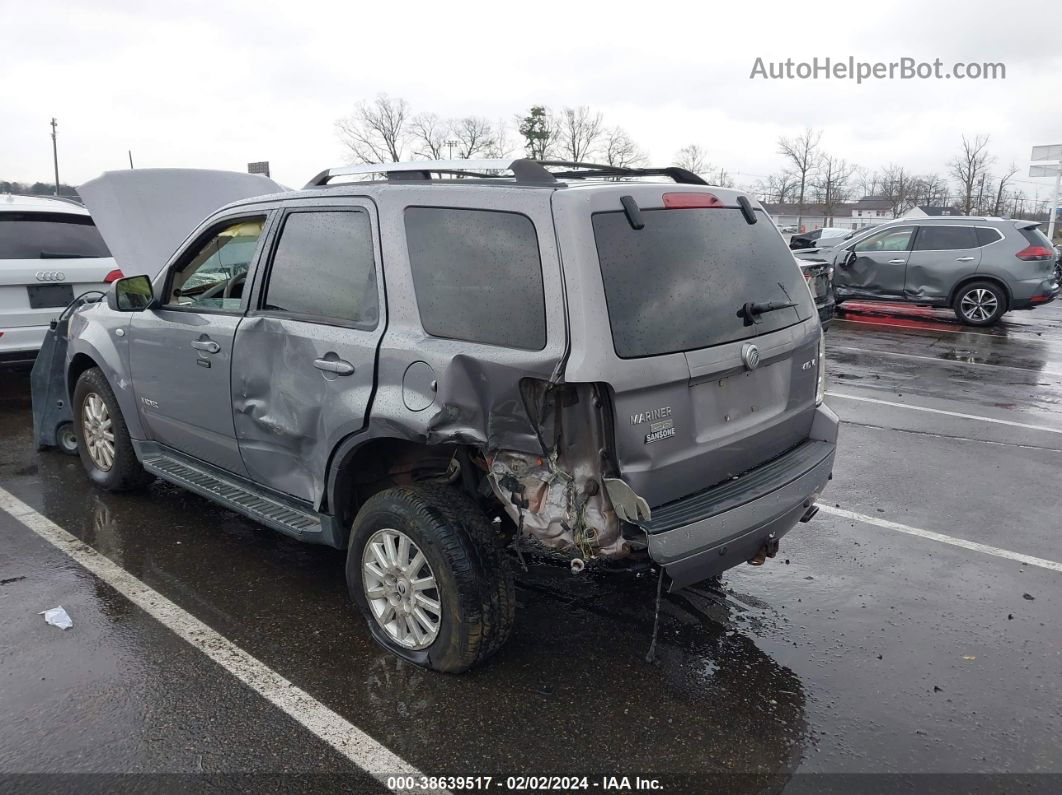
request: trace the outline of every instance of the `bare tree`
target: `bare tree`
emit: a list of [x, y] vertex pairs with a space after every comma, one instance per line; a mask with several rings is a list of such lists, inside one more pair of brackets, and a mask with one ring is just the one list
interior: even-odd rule
[[827, 224], [832, 225], [836, 205], [847, 200], [851, 192], [850, 182], [854, 168], [844, 160], [828, 154], [823, 154], [820, 159], [819, 168], [812, 181], [812, 185], [816, 193], [817, 198], [824, 206], [824, 212]]
[[457, 148], [458, 156], [463, 159], [468, 159], [479, 156], [485, 156], [496, 147], [496, 133], [491, 122], [481, 117], [469, 116], [455, 120], [451, 123], [451, 130], [453, 137], [457, 142]]
[[442, 160], [447, 141], [448, 124], [433, 113], [420, 113], [413, 117], [409, 124], [409, 130], [413, 146], [416, 147], [413, 153], [415, 156], [422, 157], [432, 160]]
[[802, 227], [802, 223], [806, 192], [810, 178], [817, 168], [819, 160], [819, 147], [822, 135], [821, 131], [815, 131], [807, 127], [802, 134], [793, 138], [780, 138], [778, 144], [780, 153], [789, 161], [798, 180], [798, 215], [797, 224], [798, 228]]
[[1006, 187], [1018, 170], [1015, 164], [1012, 162], [1008, 170], [999, 179], [995, 201], [992, 214], [998, 216], [1002, 214], [1003, 210], [1006, 193]]
[[372, 163], [396, 162], [401, 160], [409, 137], [409, 123], [410, 107], [406, 100], [399, 98], [392, 99], [385, 94], [380, 94], [371, 102], [359, 102], [351, 116], [336, 123], [340, 140], [349, 148], [352, 162]]
[[862, 166], [855, 166], [853, 174], [853, 181], [856, 188], [860, 194], [860, 198], [875, 196], [880, 186], [880, 174], [876, 171], [870, 171]]
[[757, 184], [757, 191], [763, 201], [782, 204], [794, 201], [798, 184], [794, 175], [787, 170], [768, 176], [766, 182], [761, 180]]
[[988, 167], [994, 159], [987, 151], [989, 136], [979, 135], [971, 141], [964, 136], [962, 138], [962, 147], [959, 155], [948, 164], [953, 176], [961, 187], [962, 201], [962, 210], [965, 215], [970, 215], [975, 201], [974, 194], [982, 183]]
[[880, 190], [882, 197], [890, 203], [890, 210], [893, 217], [897, 217], [913, 207], [915, 202], [915, 178], [905, 168], [890, 163], [882, 172], [880, 182], [881, 186]]
[[563, 108], [558, 121], [559, 141], [566, 158], [578, 162], [586, 160], [597, 147], [606, 131], [603, 125], [603, 115], [599, 112], [593, 112], [586, 105], [575, 108]]
[[711, 169], [711, 165], [708, 160], [707, 153], [702, 147], [697, 144], [690, 144], [679, 150], [674, 159], [674, 165], [687, 170], [695, 174], [703, 174], [707, 172]]
[[646, 160], [646, 155], [622, 128], [617, 126], [606, 131], [602, 151], [605, 163], [612, 166], [625, 167], [633, 167], [643, 165]]
[[947, 204], [948, 188], [946, 180], [938, 174], [927, 174], [913, 178], [911, 182], [909, 193], [913, 206], [942, 206]]
[[721, 168], [709, 175], [707, 181], [711, 184], [721, 187], [728, 188], [733, 188], [735, 185], [735, 181], [731, 175], [727, 172], [725, 168]]

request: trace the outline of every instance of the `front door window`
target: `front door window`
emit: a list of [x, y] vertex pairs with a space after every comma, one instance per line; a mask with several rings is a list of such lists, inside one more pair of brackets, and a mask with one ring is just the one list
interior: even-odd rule
[[230, 223], [211, 235], [186, 262], [175, 270], [165, 303], [168, 307], [240, 311], [247, 274], [264, 227], [264, 218], [253, 218]]

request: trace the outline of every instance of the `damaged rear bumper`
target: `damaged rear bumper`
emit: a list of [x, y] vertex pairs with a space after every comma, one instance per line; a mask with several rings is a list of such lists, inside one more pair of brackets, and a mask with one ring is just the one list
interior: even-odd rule
[[696, 583], [755, 557], [761, 548], [774, 543], [790, 530], [810, 508], [831, 477], [836, 448], [835, 441], [810, 440], [778, 459], [744, 476], [667, 506], [653, 509], [652, 521], [647, 527], [649, 552], [652, 559], [664, 567], [672, 581], [672, 590]]

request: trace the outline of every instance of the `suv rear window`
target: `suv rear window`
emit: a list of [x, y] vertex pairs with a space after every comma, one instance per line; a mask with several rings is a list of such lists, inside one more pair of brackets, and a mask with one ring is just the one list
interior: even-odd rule
[[526, 216], [510, 212], [446, 208], [409, 207], [405, 212], [405, 225], [410, 264], [422, 326], [432, 336], [534, 350], [544, 349], [546, 339], [543, 276], [536, 233], [533, 223]]
[[[620, 358], [634, 358], [697, 349], [774, 332], [815, 315], [815, 309], [810, 292], [791, 252], [763, 213], [756, 210], [760, 222], [749, 226], [739, 209], [642, 209], [644, 228], [635, 231], [622, 211], [595, 213], [592, 218], [615, 350]], [[748, 302], [793, 302], [797, 306], [758, 315], [758, 322], [747, 327], [737, 312]]]
[[1053, 248], [1052, 244], [1045, 233], [1039, 229], [1039, 227], [1032, 226], [1028, 227], [1020, 228], [1019, 231], [1028, 243], [1033, 246], [1042, 246], [1050, 250]]
[[112, 256], [90, 217], [66, 213], [28, 212], [0, 212], [0, 259], [106, 258]]

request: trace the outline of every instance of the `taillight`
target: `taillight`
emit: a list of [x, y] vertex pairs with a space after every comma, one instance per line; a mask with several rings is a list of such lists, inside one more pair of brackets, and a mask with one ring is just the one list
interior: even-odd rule
[[1041, 245], [1031, 245], [1018, 252], [1015, 256], [1020, 259], [1027, 261], [1032, 261], [1050, 259], [1054, 258], [1053, 252], [1046, 247]]
[[663, 198], [664, 207], [670, 209], [711, 208], [721, 208], [725, 206], [721, 200], [713, 194], [704, 192], [684, 192], [682, 193], [664, 193]]
[[104, 283], [109, 284], [115, 281], [124, 278], [122, 270], [118, 269], [114, 269], [107, 274], [104, 278]]

